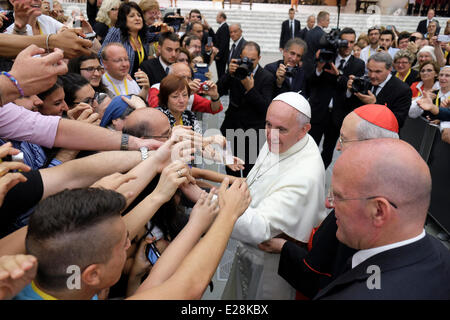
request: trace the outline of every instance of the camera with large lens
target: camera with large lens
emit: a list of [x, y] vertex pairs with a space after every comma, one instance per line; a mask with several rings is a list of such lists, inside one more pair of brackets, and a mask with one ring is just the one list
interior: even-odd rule
[[181, 28], [181, 24], [185, 23], [184, 22], [184, 17], [180, 16], [175, 14], [175, 12], [169, 12], [164, 15], [163, 22], [167, 24], [168, 26], [173, 27], [175, 32], [179, 32], [177, 31]]
[[285, 77], [294, 77], [297, 71], [297, 69], [296, 68], [291, 66], [287, 66], [286, 69], [285, 73]]
[[327, 34], [323, 35], [319, 42], [320, 53], [318, 59], [321, 62], [330, 63], [334, 63], [339, 49], [348, 47], [348, 41], [346, 40], [340, 39], [340, 29], [334, 28]]
[[359, 93], [367, 95], [368, 94], [368, 90], [372, 87], [372, 85], [369, 78], [366, 76], [362, 76], [364, 77], [355, 77], [353, 80], [352, 87], [352, 91], [355, 93]]
[[238, 64], [238, 68], [236, 69], [233, 76], [239, 80], [242, 80], [249, 76], [252, 73], [253, 69], [253, 65], [254, 61], [247, 57], [245, 57], [241, 59], [237, 59], [234, 63]]

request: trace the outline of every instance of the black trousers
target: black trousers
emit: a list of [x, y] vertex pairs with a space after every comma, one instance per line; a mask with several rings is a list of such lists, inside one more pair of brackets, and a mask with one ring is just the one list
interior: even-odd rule
[[226, 67], [226, 62], [216, 61], [216, 66], [218, 77], [219, 80], [225, 73]]
[[325, 169], [329, 166], [332, 161], [333, 155], [336, 145], [338, 139], [340, 134], [340, 125], [336, 125], [332, 120], [331, 113], [331, 109], [327, 116], [322, 122], [318, 123], [312, 123], [309, 133], [313, 138], [318, 146], [319, 145], [323, 135], [324, 137], [323, 147], [321, 155], [323, 160]]

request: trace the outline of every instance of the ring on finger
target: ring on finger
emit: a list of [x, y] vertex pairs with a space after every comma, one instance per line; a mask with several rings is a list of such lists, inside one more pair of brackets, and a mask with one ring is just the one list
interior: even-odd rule
[[183, 175], [181, 170], [177, 170], [177, 173], [179, 177], [182, 177]]

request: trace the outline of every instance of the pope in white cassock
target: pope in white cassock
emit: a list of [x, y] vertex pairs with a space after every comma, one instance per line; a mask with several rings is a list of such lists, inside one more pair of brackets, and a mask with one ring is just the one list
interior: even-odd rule
[[289, 237], [306, 244], [313, 228], [319, 225], [326, 215], [325, 202], [325, 172], [323, 162], [317, 145], [309, 134], [311, 112], [310, 105], [304, 97], [294, 92], [287, 92], [277, 96], [269, 106], [266, 117], [266, 142], [262, 148], [254, 166], [248, 175], [247, 180], [252, 199], [250, 206], [238, 220], [233, 230], [232, 237], [239, 241], [231, 272], [223, 294], [222, 299], [294, 299], [295, 291], [287, 282], [278, 275], [279, 254], [267, 253], [258, 249], [258, 244], [280, 235]]

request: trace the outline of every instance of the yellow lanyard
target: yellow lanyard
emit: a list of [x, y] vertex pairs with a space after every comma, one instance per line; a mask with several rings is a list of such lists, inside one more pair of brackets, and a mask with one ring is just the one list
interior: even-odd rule
[[44, 34], [40, 25], [38, 21], [36, 21], [37, 26], [39, 30], [40, 35], [43, 35]]
[[39, 296], [43, 298], [43, 300], [58, 300], [58, 299], [44, 292], [37, 287], [34, 281], [32, 281], [31, 284], [32, 288]]
[[[404, 83], [406, 79], [407, 79], [411, 72], [411, 67], [408, 72], [404, 78], [400, 80], [402, 80]], [[399, 74], [397, 71], [396, 77], [399, 78], [400, 78], [399, 75]]]
[[139, 64], [139, 65], [143, 62], [144, 58], [144, 49], [141, 40], [139, 35], [138, 37], [138, 41], [140, 45], [140, 49], [138, 49], [137, 45], [136, 45], [134, 40], [131, 35], [130, 38], [130, 39], [132, 43], [135, 47], [138, 54]]
[[183, 126], [183, 123], [182, 116], [181, 116], [178, 124], [175, 125], [179, 125]]
[[[105, 73], [105, 75], [107, 79], [112, 85], [115, 92], [117, 96], [121, 95], [120, 91], [119, 91], [115, 85], [109, 77], [107, 73]], [[124, 81], [124, 83], [126, 95], [128, 95], [128, 91], [127, 80], [125, 76]]]
[[435, 104], [438, 108], [439, 106], [439, 93], [438, 91], [436, 98], [436, 100]]

